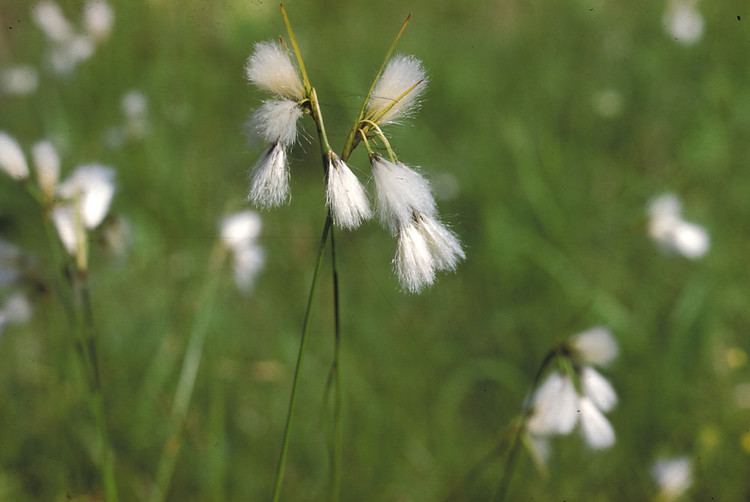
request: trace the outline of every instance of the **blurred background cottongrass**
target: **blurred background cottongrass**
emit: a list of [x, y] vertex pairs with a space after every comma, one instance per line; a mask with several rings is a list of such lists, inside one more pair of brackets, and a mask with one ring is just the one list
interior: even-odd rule
[[[746, 2], [565, 0], [560, 2], [507, 0], [452, 2], [291, 2], [287, 4], [336, 149], [340, 149], [383, 54], [407, 12], [414, 18], [398, 49], [421, 58], [431, 80], [418, 117], [390, 133], [402, 158], [420, 166], [432, 182], [443, 215], [464, 242], [468, 260], [421, 295], [403, 294], [391, 271], [394, 240], [374, 222], [337, 236], [342, 315], [344, 386], [344, 463], [342, 500], [442, 500], [458, 486], [461, 500], [488, 500], [498, 488], [504, 458], [496, 455], [467, 486], [464, 477], [498, 442], [520, 411], [538, 366], [551, 348], [569, 336], [600, 324], [613, 330], [621, 353], [605, 373], [619, 395], [619, 405], [607, 414], [618, 439], [609, 450], [592, 451], [577, 437], [554, 438], [545, 476], [523, 452], [510, 489], [509, 500], [644, 500], [675, 495], [669, 487], [689, 485], [686, 500], [746, 500], [750, 495], [750, 372], [748, 368], [750, 212], [750, 86], [750, 10]], [[60, 153], [63, 178], [79, 165], [97, 162], [116, 168], [117, 189], [109, 218], [91, 235], [90, 280], [105, 400], [121, 500], [142, 500], [152, 493], [187, 340], [202, 312], [201, 292], [216, 274], [209, 265], [223, 216], [246, 208], [248, 172], [265, 145], [246, 135], [245, 121], [264, 96], [247, 84], [242, 70], [253, 44], [285, 33], [276, 2], [261, 0], [114, 0], [111, 31], [78, 0], [58, 2], [76, 33], [90, 33], [62, 57], [35, 21], [35, 1], [1, 0], [0, 13], [0, 129], [17, 139], [28, 157], [35, 142], [49, 138]], [[206, 344], [168, 499], [173, 500], [264, 500], [270, 496], [305, 302], [325, 210], [316, 134], [307, 122], [304, 140], [292, 152], [292, 204], [262, 214], [263, 269], [248, 293], [234, 286], [230, 268], [223, 269], [207, 323]], [[74, 365], [75, 355], [52, 283], [60, 272], [50, 260], [41, 214], [34, 200], [6, 175], [0, 178], [0, 238], [21, 250], [24, 274], [13, 278], [18, 258], [0, 255], [0, 500], [96, 499], [103, 496], [96, 459], [96, 433]], [[325, 500], [328, 496], [330, 415], [322, 403], [332, 346], [332, 294], [326, 260], [315, 304], [283, 495], [284, 500]], [[695, 252], [695, 232], [654, 227], [653, 200], [664, 193], [676, 193], [683, 208], [674, 222], [694, 224], [711, 238], [706, 254]], [[372, 187], [365, 153], [359, 150], [349, 164]], [[29, 299], [31, 316], [20, 306], [19, 292]]]

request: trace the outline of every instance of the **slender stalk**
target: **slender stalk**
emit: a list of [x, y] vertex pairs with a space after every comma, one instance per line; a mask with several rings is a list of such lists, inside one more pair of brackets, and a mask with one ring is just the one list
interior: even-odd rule
[[286, 464], [293, 415], [296, 402], [297, 389], [299, 381], [300, 372], [304, 358], [304, 349], [306, 344], [310, 318], [317, 280], [322, 263], [325, 247], [332, 225], [332, 219], [329, 213], [325, 221], [320, 241], [319, 248], [308, 297], [303, 323], [299, 349], [294, 373], [290, 397], [282, 442], [280, 455], [277, 466], [274, 485], [274, 489], [272, 498], [273, 502], [278, 502], [281, 492]]
[[515, 468], [522, 441], [521, 440], [526, 429], [526, 420], [531, 404], [531, 397], [547, 367], [554, 361], [557, 356], [561, 354], [562, 346], [557, 346], [546, 354], [535, 374], [531, 388], [524, 401], [521, 419], [514, 436], [508, 456], [505, 463], [498, 489], [493, 500], [496, 502], [501, 502], [505, 500], [509, 490], [510, 484]]
[[289, 36], [293, 51], [297, 60], [301, 74], [302, 74], [305, 91], [309, 94], [312, 88], [301, 53], [298, 43], [290, 22], [286, 9], [282, 3], [280, 6], [281, 15]]
[[333, 478], [331, 500], [336, 502], [340, 499], [342, 470], [342, 458], [343, 448], [341, 372], [340, 353], [341, 342], [340, 319], [339, 286], [334, 232], [333, 227], [330, 233], [334, 313], [334, 351], [332, 365], [332, 369], [334, 381], [334, 429], [332, 463]]
[[149, 500], [155, 502], [160, 502], [166, 499], [182, 443], [184, 425], [192, 396], [203, 353], [203, 349], [208, 333], [211, 320], [214, 313], [215, 302], [221, 279], [220, 269], [223, 264], [226, 253], [224, 248], [217, 245], [212, 252], [207, 279], [200, 294], [198, 303], [200, 310], [192, 326], [171, 411], [169, 436], [163, 448], [157, 468], [156, 484]]
[[[381, 128], [375, 122], [365, 119], [361, 122], [367, 125], [374, 129], [381, 142], [386, 149], [388, 154], [391, 161], [392, 162], [396, 163], [398, 160], [394, 150], [393, 150], [389, 141], [386, 136], [383, 132]], [[360, 130], [362, 137], [366, 140], [366, 132], [361, 129]]]

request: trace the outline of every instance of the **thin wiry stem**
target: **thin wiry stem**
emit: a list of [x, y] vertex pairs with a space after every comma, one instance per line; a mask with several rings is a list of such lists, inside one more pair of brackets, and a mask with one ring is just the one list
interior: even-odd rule
[[[383, 145], [386, 149], [388, 154], [391, 161], [395, 163], [398, 161], [397, 157], [388, 140], [386, 136], [378, 125], [379, 124], [367, 119], [365, 119], [361, 122], [371, 127], [375, 130], [378, 137]], [[366, 138], [366, 132], [360, 130], [364, 138]]]
[[283, 3], [280, 6], [280, 11], [291, 42], [292, 48], [298, 63], [301, 74], [302, 74], [305, 91], [309, 94], [312, 88], [306, 69], [298, 43], [290, 22], [289, 18]]
[[340, 319], [339, 286], [336, 255], [336, 248], [333, 228], [330, 234], [333, 291], [334, 319], [334, 350], [332, 366], [334, 381], [334, 429], [332, 462], [333, 478], [331, 500], [336, 502], [340, 499], [342, 471], [342, 460], [343, 444], [341, 371], [340, 352], [341, 342]]
[[192, 326], [171, 411], [169, 436], [163, 448], [157, 468], [156, 484], [150, 498], [151, 502], [160, 502], [166, 499], [182, 443], [184, 426], [195, 384], [203, 353], [203, 349], [209, 330], [210, 322], [214, 312], [215, 301], [221, 280], [220, 270], [226, 255], [226, 250], [218, 244], [212, 252], [207, 280], [199, 297], [198, 303], [200, 310]]

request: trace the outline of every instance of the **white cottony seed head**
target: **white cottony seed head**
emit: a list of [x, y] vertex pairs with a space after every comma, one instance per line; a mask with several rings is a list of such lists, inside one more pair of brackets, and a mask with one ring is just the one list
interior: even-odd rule
[[61, 241], [67, 252], [72, 256], [76, 256], [83, 243], [82, 240], [85, 236], [85, 232], [79, 222], [79, 216], [73, 207], [68, 205], [57, 205], [52, 211], [52, 219]]
[[250, 210], [244, 210], [224, 217], [220, 224], [220, 235], [223, 244], [230, 249], [237, 249], [255, 241], [255, 239], [259, 236], [262, 225], [260, 215], [254, 211]]
[[580, 416], [581, 432], [585, 441], [591, 449], [605, 449], [614, 445], [615, 441], [615, 433], [609, 421], [589, 398], [584, 396], [579, 399], [578, 404], [578, 412]]
[[85, 4], [83, 16], [84, 25], [87, 33], [95, 40], [100, 41], [104, 40], [109, 37], [114, 23], [114, 12], [111, 6], [104, 0], [90, 0]]
[[6, 68], [0, 72], [0, 93], [16, 96], [25, 96], [33, 93], [37, 90], [39, 80], [37, 71], [33, 66], [23, 65], [19, 65]]
[[285, 148], [279, 143], [274, 143], [262, 156], [257, 163], [251, 175], [249, 199], [260, 207], [265, 208], [279, 206], [289, 199], [289, 170], [287, 165]]
[[36, 143], [32, 148], [32, 157], [38, 182], [41, 189], [45, 196], [49, 199], [53, 197], [59, 180], [60, 168], [60, 159], [57, 151], [51, 142], [46, 140]]
[[72, 37], [73, 33], [73, 29], [64, 14], [59, 4], [51, 0], [43, 0], [36, 5], [33, 10], [33, 17], [34, 21], [50, 41], [58, 44], [63, 43]]
[[73, 206], [79, 209], [81, 220], [86, 228], [92, 229], [100, 224], [108, 212], [115, 189], [115, 173], [112, 168], [96, 164], [92, 164], [79, 167], [59, 186], [58, 193], [62, 198], [70, 200]]
[[4, 132], [0, 132], [0, 170], [4, 171], [10, 177], [17, 180], [22, 180], [28, 178], [29, 174], [28, 166], [24, 154], [16, 140], [12, 137]]
[[652, 469], [652, 475], [659, 488], [662, 499], [666, 501], [672, 501], [677, 499], [683, 495], [691, 486], [693, 481], [692, 477], [692, 463], [688, 457], [683, 456], [672, 458], [662, 459], [656, 462]]
[[570, 345], [579, 359], [585, 363], [601, 366], [605, 366], [614, 360], [619, 355], [619, 348], [617, 342], [612, 333], [608, 328], [601, 326], [597, 326], [580, 333], [571, 338]]
[[458, 239], [455, 234], [435, 218], [428, 216], [420, 215], [416, 224], [429, 247], [434, 261], [435, 270], [448, 271], [454, 271], [459, 261], [465, 259], [465, 254]]
[[590, 399], [597, 407], [600, 411], [607, 412], [613, 409], [616, 405], [618, 400], [616, 392], [608, 380], [590, 366], [585, 366], [581, 369], [580, 376], [581, 385], [584, 395]]
[[278, 43], [274, 42], [262, 42], [255, 44], [254, 49], [246, 64], [246, 73], [248, 80], [258, 87], [283, 97], [299, 100], [304, 99], [305, 93], [303, 84], [287, 50]]
[[533, 410], [527, 422], [527, 427], [530, 433], [537, 435], [569, 434], [575, 426], [577, 419], [577, 410], [578, 398], [572, 380], [558, 372], [552, 372], [536, 391], [532, 399]]
[[329, 159], [327, 174], [326, 202], [331, 211], [334, 223], [339, 227], [349, 230], [357, 228], [363, 221], [369, 219], [372, 215], [366, 191], [348, 165], [336, 155], [331, 153]]
[[279, 100], [268, 100], [254, 113], [251, 121], [258, 134], [269, 143], [273, 143], [280, 142], [283, 146], [288, 147], [295, 143], [297, 136], [297, 123], [302, 114], [302, 110], [295, 101], [287, 99], [281, 99]]
[[679, 43], [686, 46], [694, 44], [701, 39], [704, 31], [704, 19], [700, 12], [695, 6], [696, 0], [673, 0], [664, 15], [663, 21], [669, 34]]
[[265, 254], [262, 248], [253, 243], [250, 243], [237, 248], [232, 252], [232, 264], [235, 283], [239, 290], [244, 293], [250, 292], [254, 286], [256, 278], [265, 263]]
[[701, 226], [685, 221], [682, 217], [681, 212], [682, 208], [678, 198], [672, 194], [665, 194], [654, 199], [648, 206], [649, 220], [648, 232], [653, 239], [664, 250], [681, 255], [689, 259], [699, 259], [706, 255], [710, 247], [710, 238], [706, 230]]
[[373, 177], [375, 182], [377, 195], [377, 210], [382, 223], [395, 233], [399, 228], [410, 223], [415, 212], [434, 218], [437, 212], [434, 198], [431, 192], [429, 182], [421, 174], [399, 162], [395, 163], [387, 160], [378, 155], [371, 155], [371, 161]]
[[[426, 88], [428, 81], [422, 62], [412, 56], [396, 55], [389, 61], [375, 86], [367, 108], [367, 118], [382, 124], [396, 123], [400, 118], [407, 117], [415, 109], [418, 104], [420, 96]], [[403, 93], [412, 88], [407, 94]]]
[[708, 234], [704, 228], [691, 222], [680, 221], [673, 227], [672, 242], [675, 251], [687, 258], [695, 260], [704, 257], [710, 248], [710, 239]]
[[398, 234], [398, 248], [394, 262], [397, 275], [403, 287], [411, 293], [418, 293], [423, 287], [433, 284], [435, 277], [435, 267], [433, 258], [428, 245], [419, 229], [413, 223], [402, 227]]

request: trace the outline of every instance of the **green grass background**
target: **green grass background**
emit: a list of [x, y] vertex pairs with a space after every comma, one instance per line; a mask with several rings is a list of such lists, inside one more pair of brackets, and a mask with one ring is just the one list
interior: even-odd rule
[[[621, 345], [621, 356], [607, 373], [622, 398], [610, 416], [619, 439], [613, 449], [595, 454], [576, 435], [554, 440], [549, 477], [541, 477], [524, 454], [511, 489], [511, 500], [647, 500], [656, 493], [648, 468], [659, 454], [689, 454], [695, 461], [695, 485], [688, 499], [734, 501], [750, 498], [750, 449], [741, 447], [750, 417], [733, 399], [734, 386], [750, 378], [746, 364], [728, 364], [728, 349], [748, 350], [750, 219], [750, 8], [741, 0], [700, 3], [706, 22], [704, 39], [692, 47], [678, 45], [663, 29], [664, 2], [587, 0], [349, 1], [291, 2], [287, 4], [335, 146], [339, 149], [384, 52], [407, 12], [415, 16], [399, 48], [422, 59], [432, 80], [419, 115], [390, 134], [399, 157], [436, 179], [455, 178], [458, 195], [440, 202], [441, 212], [465, 243], [468, 261], [418, 297], [401, 293], [390, 269], [395, 241], [374, 222], [337, 237], [342, 292], [344, 416], [344, 501], [440, 501], [496, 442], [518, 411], [538, 363], [552, 344], [595, 323], [611, 326]], [[246, 142], [243, 123], [264, 97], [245, 82], [242, 67], [253, 43], [284, 33], [276, 3], [268, 0], [118, 0], [113, 37], [68, 80], [42, 70], [39, 92], [29, 98], [0, 98], [0, 126], [26, 145], [51, 136], [62, 149], [64, 171], [92, 159], [117, 167], [119, 189], [112, 209], [130, 220], [134, 238], [128, 258], [117, 262], [95, 245], [91, 275], [108, 413], [116, 450], [118, 478], [124, 500], [143, 500], [151, 490], [187, 334], [202, 304], [197, 303], [220, 216], [245, 206], [248, 172], [263, 148]], [[305, 301], [324, 212], [321, 173], [316, 142], [304, 142], [292, 152], [292, 204], [265, 214], [261, 240], [269, 259], [252, 296], [241, 296], [227, 273], [216, 305], [170, 500], [267, 500], [270, 495]], [[101, 494], [94, 461], [95, 431], [75, 369], [63, 315], [52, 293], [39, 293], [32, 323], [8, 329], [0, 339], [0, 500], [62, 500]], [[326, 500], [329, 475], [327, 440], [332, 418], [321, 405], [333, 341], [330, 273], [327, 261], [316, 301], [284, 491], [284, 500]], [[685, 202], [687, 218], [708, 227], [713, 243], [708, 257], [696, 263], [662, 254], [646, 236], [646, 201], [665, 190], [677, 191]], [[53, 277], [37, 208], [8, 179], [0, 181], [0, 235], [35, 255], [42, 283]], [[30, 19], [31, 1], [1, 0], [0, 65], [42, 62], [46, 43]], [[122, 121], [119, 100], [131, 87], [141, 89], [150, 100], [150, 134], [117, 150], [105, 146], [105, 130]], [[502, 464], [497, 460], [463, 493], [466, 500], [487, 500], [496, 489]], [[622, 96], [622, 113], [607, 119], [596, 112], [595, 96], [611, 88]], [[350, 162], [371, 187], [366, 157], [358, 151]], [[82, 2], [62, 1], [66, 12], [77, 19]]]

